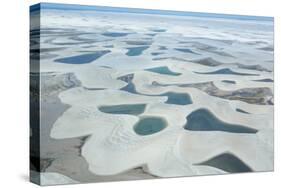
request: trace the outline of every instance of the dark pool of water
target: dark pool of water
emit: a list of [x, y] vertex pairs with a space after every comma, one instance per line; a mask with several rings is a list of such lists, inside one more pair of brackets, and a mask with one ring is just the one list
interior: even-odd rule
[[222, 153], [224, 154], [219, 155], [208, 160], [202, 163], [196, 165], [205, 165], [210, 166], [221, 169], [221, 170], [232, 173], [247, 172], [252, 172], [252, 169], [241, 160], [237, 157], [231, 154], [227, 153]]
[[129, 92], [134, 94], [138, 94], [136, 90], [136, 88], [135, 86], [132, 82], [133, 78], [134, 78], [134, 74], [126, 74], [128, 75], [121, 76], [116, 79], [121, 80], [127, 83], [129, 83], [124, 87], [120, 89], [120, 90]]
[[123, 37], [128, 35], [129, 34], [131, 33], [127, 33], [113, 32], [106, 32], [101, 34], [104, 36], [111, 37]]
[[259, 74], [242, 73], [241, 73], [233, 71], [232, 70], [228, 68], [223, 68], [225, 69], [216, 70], [218, 71], [208, 72], [196, 72], [194, 73], [201, 74], [225, 74], [234, 75], [249, 76], [259, 76]]
[[187, 48], [175, 48], [175, 50], [186, 53], [192, 53], [193, 54], [200, 55], [200, 54], [193, 51]]
[[236, 108], [236, 111], [241, 113], [250, 114], [250, 113], [243, 110], [239, 108]]
[[119, 90], [130, 92], [128, 93], [139, 94], [136, 90], [136, 88], [134, 84], [132, 83], [127, 84], [125, 87], [124, 87]]
[[274, 51], [274, 47], [268, 46], [269, 47], [256, 48], [258, 49], [266, 51]]
[[232, 84], [236, 84], [236, 82], [231, 80], [222, 80], [222, 82]]
[[261, 79], [259, 80], [254, 80], [252, 81], [261, 82], [273, 82], [273, 80], [271, 79]]
[[109, 69], [112, 69], [112, 67], [104, 65], [103, 66], [99, 66], [101, 67]]
[[192, 62], [207, 66], [216, 67], [214, 66], [218, 66], [224, 64], [210, 57], [208, 57], [206, 58], [194, 60]]
[[98, 46], [95, 45], [88, 45], [86, 46], [82, 46], [82, 48], [94, 48]]
[[60, 63], [75, 64], [84, 64], [89, 63], [96, 60], [106, 54], [110, 52], [110, 50], [106, 50], [102, 51], [98, 51], [91, 53], [90, 53], [74, 56], [63, 58], [57, 59], [54, 61]]
[[169, 49], [165, 46], [159, 46], [159, 48], [157, 49], [161, 50], [165, 50]]
[[168, 75], [173, 76], [178, 76], [182, 74], [180, 73], [174, 72], [169, 69], [169, 68], [165, 66], [160, 66], [162, 67], [158, 67], [146, 69], [144, 70], [160, 74]]
[[156, 36], [156, 33], [147, 33], [146, 35], [154, 37], [152, 36]]
[[144, 104], [126, 104], [122, 105], [117, 105], [101, 106], [98, 108], [101, 112], [113, 114], [123, 114], [138, 115], [143, 113], [145, 109], [146, 105]]
[[167, 122], [162, 118], [158, 117], [154, 117], [150, 116], [152, 117], [142, 117], [137, 123], [134, 127], [134, 131], [138, 134], [144, 136], [153, 134], [159, 132], [165, 128], [167, 126]]
[[93, 88], [83, 87], [84, 89], [94, 91], [106, 90], [106, 88]]
[[138, 56], [142, 54], [144, 50], [148, 49], [150, 47], [148, 46], [142, 46], [138, 47], [131, 47], [126, 49], [128, 49], [128, 53], [127, 51], [126, 55], [131, 56]]
[[108, 48], [113, 48], [115, 46], [113, 45], [106, 45], [103, 47]]
[[194, 131], [221, 131], [235, 133], [247, 133], [252, 134], [257, 133], [257, 130], [255, 129], [240, 125], [232, 124], [221, 121], [208, 110], [206, 109], [200, 109], [193, 112], [186, 117], [187, 121], [186, 125], [183, 127], [187, 130]]
[[125, 43], [129, 45], [139, 45], [144, 46], [142, 45], [148, 46], [152, 44], [152, 42], [150, 41], [126, 41]]
[[119, 80], [121, 80], [127, 83], [133, 82], [132, 81], [134, 77], [134, 74], [126, 74], [128, 75], [124, 75], [117, 78]]
[[165, 54], [162, 52], [152, 52], [151, 55], [153, 56], [157, 56], [158, 55]]
[[166, 32], [166, 29], [153, 29], [150, 31], [157, 32]]
[[168, 93], [165, 93], [158, 96], [167, 96], [168, 98], [168, 99], [165, 103], [169, 104], [184, 105], [192, 104], [192, 102], [191, 98], [188, 94], [182, 93], [170, 92], [166, 92]]

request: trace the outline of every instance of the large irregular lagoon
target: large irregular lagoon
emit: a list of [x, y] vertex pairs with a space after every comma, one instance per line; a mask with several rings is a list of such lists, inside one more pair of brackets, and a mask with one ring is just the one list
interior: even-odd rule
[[[274, 104], [273, 85], [274, 50], [273, 43], [273, 19], [266, 17], [239, 16], [196, 13], [186, 13], [154, 11], [152, 15], [150, 11], [110, 8], [105, 10], [100, 7], [48, 4], [42, 3], [41, 8], [41, 24], [39, 29], [36, 25], [31, 25], [31, 67], [39, 67], [34, 60], [40, 57], [41, 103], [41, 140], [42, 145], [40, 156], [31, 156], [41, 163], [41, 167], [32, 162], [33, 168], [39, 172], [43, 184], [52, 184], [125, 180], [247, 172], [268, 171], [273, 170], [273, 108]], [[38, 19], [39, 11], [35, 9], [32, 13], [32, 19]]]
[[222, 121], [216, 118], [212, 113], [205, 109], [199, 109], [189, 114], [186, 119], [187, 119], [187, 124], [183, 127], [187, 130], [196, 131], [220, 131], [236, 133], [246, 133], [250, 134], [257, 133], [257, 130], [239, 125], [231, 124]]

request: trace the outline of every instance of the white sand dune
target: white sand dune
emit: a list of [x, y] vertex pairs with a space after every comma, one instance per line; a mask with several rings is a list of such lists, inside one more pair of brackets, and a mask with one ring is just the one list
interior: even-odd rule
[[[63, 102], [72, 106], [54, 125], [51, 136], [55, 138], [64, 138], [81, 136], [90, 134], [91, 138], [86, 143], [83, 147], [82, 153], [89, 163], [91, 171], [96, 174], [103, 175], [110, 175], [120, 173], [128, 169], [146, 164], [149, 172], [155, 175], [163, 177], [202, 174], [205, 170], [201, 172], [197, 165], [192, 164], [202, 161], [222, 152], [230, 151], [234, 153], [250, 166], [254, 171], [264, 171], [267, 169], [272, 169], [272, 152], [268, 152], [263, 155], [261, 154], [267, 150], [272, 151], [273, 147], [269, 148], [267, 144], [262, 140], [271, 140], [272, 130], [272, 120], [266, 114], [256, 115], [258, 114], [245, 115], [235, 111], [231, 106], [241, 107], [238, 102], [219, 99], [215, 97], [211, 97], [206, 94], [195, 89], [178, 89], [175, 87], [169, 89], [175, 92], [185, 92], [190, 94], [194, 103], [186, 106], [170, 105], [163, 103], [163, 97], [151, 97], [122, 93], [128, 96], [126, 97], [121, 96], [118, 91], [108, 92], [107, 90], [98, 92], [86, 91], [80, 88], [69, 90], [59, 95]], [[141, 116], [153, 116], [165, 118], [169, 125], [161, 132], [148, 136], [140, 136], [133, 131], [133, 127], [139, 118], [131, 115], [110, 115], [99, 112], [96, 108], [99, 104], [129, 104], [132, 103], [147, 103], [148, 105], [145, 111]], [[247, 127], [258, 129], [261, 134], [255, 135], [212, 132], [208, 133], [200, 133], [184, 130], [183, 126], [186, 122], [185, 117], [191, 112], [202, 108], [211, 110], [213, 114], [221, 120], [225, 122], [243, 125]], [[217, 169], [211, 168], [206, 171], [211, 174], [218, 173]], [[182, 168], [175, 168], [169, 164], [181, 164]], [[258, 156], [263, 158], [252, 159], [253, 152]], [[216, 137], [217, 135], [221, 140], [215, 139], [212, 143], [208, 140]], [[267, 107], [266, 109], [272, 113], [273, 108]], [[264, 130], [271, 130], [266, 134], [262, 134]], [[105, 156], [110, 156], [115, 160], [110, 160]], [[80, 105], [75, 105], [77, 99]], [[149, 155], [141, 155], [144, 153], [149, 153]], [[93, 101], [89, 106], [88, 101]], [[208, 96], [208, 104], [205, 102]], [[159, 98], [158, 102], [153, 98]], [[94, 103], [96, 99], [98, 104]], [[98, 157], [95, 153], [99, 153]], [[249, 150], [250, 147], [253, 151]]]

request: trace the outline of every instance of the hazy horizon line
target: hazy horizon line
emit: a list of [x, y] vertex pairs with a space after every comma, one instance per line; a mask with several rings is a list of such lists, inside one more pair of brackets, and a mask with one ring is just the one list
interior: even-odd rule
[[211, 18], [209, 17], [216, 18], [232, 19], [241, 20], [248, 20], [269, 21], [273, 21], [274, 19], [273, 17], [263, 16], [241, 15], [230, 14], [212, 13], [195, 12], [183, 11], [164, 10], [150, 9], [133, 8], [117, 7], [104, 6], [88, 5], [71, 4], [53, 3], [46, 3], [45, 2], [36, 4], [30, 6], [30, 12], [33, 12], [42, 9], [48, 9], [67, 10], [88, 11], [114, 12], [123, 13], [147, 14], [160, 15], [186, 16], [202, 17]]

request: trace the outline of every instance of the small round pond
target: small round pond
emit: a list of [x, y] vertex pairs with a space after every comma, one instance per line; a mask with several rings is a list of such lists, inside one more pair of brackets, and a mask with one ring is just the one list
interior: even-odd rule
[[144, 136], [153, 134], [159, 132], [165, 128], [166, 126], [167, 128], [167, 123], [163, 118], [157, 117], [148, 116], [146, 117], [142, 117], [137, 123], [134, 127], [134, 131], [139, 135], [140, 135]]

